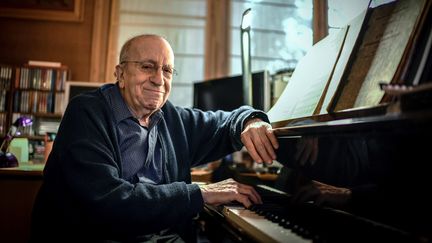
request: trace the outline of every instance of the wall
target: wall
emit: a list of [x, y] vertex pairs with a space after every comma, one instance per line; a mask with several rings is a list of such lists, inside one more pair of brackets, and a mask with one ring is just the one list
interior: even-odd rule
[[[30, 59], [35, 60], [59, 61], [70, 68], [71, 72], [71, 80], [89, 81], [102, 82], [105, 72], [105, 64], [103, 58], [106, 57], [108, 42], [107, 38], [102, 38], [108, 34], [109, 24], [109, 11], [110, 1], [94, 0], [85, 0], [82, 4], [84, 8], [84, 17], [82, 22], [72, 22], [45, 20], [12, 18], [6, 17], [0, 17], [0, 28], [3, 32], [0, 36], [0, 63], [9, 63], [19, 65], [25, 63]], [[92, 67], [96, 67], [97, 73], [94, 73]]]

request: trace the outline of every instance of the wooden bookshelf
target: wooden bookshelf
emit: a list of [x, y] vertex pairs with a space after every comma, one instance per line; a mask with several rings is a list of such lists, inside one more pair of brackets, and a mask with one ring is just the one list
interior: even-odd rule
[[56, 132], [61, 119], [65, 100], [65, 84], [70, 75], [70, 71], [68, 67], [63, 65], [57, 67], [49, 66], [34, 66], [26, 64], [20, 66], [4, 64], [0, 64], [0, 136], [2, 140], [12, 123], [19, 117], [24, 116], [34, 119], [31, 126], [20, 128], [20, 135], [16, 137], [23, 137], [28, 139], [30, 144], [33, 148], [33, 152], [39, 151], [38, 147], [44, 147], [44, 140], [46, 132]]
[[52, 123], [60, 120], [62, 115], [62, 111], [64, 104], [64, 93], [65, 83], [68, 78], [70, 72], [67, 66], [61, 66], [57, 67], [49, 66], [32, 66], [27, 64], [14, 68], [15, 71], [11, 86], [10, 108], [9, 112], [11, 117], [10, 122], [12, 122], [20, 116], [25, 115], [33, 118], [33, 125], [29, 129], [25, 128], [22, 135], [33, 136], [43, 136], [44, 131], [39, 131], [43, 121], [48, 120]]

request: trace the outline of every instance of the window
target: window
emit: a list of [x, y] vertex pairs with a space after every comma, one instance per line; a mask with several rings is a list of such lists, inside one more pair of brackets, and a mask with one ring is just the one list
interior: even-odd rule
[[251, 22], [251, 66], [253, 72], [267, 69], [272, 74], [276, 73], [278, 70], [294, 68], [300, 58], [304, 56], [308, 48], [312, 46], [312, 0], [264, 0], [260, 1], [236, 0], [232, 0], [231, 5], [231, 73], [232, 75], [242, 74], [241, 65], [240, 32], [241, 16], [246, 9], [251, 8], [252, 19]]
[[[329, 33], [330, 33], [344, 26], [352, 19], [362, 12], [361, 11], [367, 8], [370, 0], [328, 0], [328, 13]], [[371, 7], [377, 6], [391, 1], [393, 0], [372, 0]]]
[[206, 13], [206, 0], [161, 0], [157, 1], [151, 0], [121, 0], [119, 14], [120, 17], [118, 43], [118, 56], [122, 45], [130, 38], [136, 35], [143, 34], [157, 34], [166, 38], [172, 46], [175, 56], [175, 67], [179, 74], [173, 78], [172, 88], [170, 99], [174, 104], [185, 107], [192, 107], [193, 87], [193, 81], [204, 80], [204, 51], [205, 35]]

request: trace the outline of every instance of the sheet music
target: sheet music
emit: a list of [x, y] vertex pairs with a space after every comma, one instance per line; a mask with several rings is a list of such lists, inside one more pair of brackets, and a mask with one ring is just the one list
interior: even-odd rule
[[412, 37], [419, 17], [422, 11], [425, 1], [411, 0], [402, 0], [379, 7], [374, 10], [368, 22], [368, 29], [365, 33], [360, 47], [345, 84], [341, 93], [336, 102], [334, 110], [338, 111], [346, 109], [378, 105], [385, 93], [379, 89], [379, 83], [388, 83], [399, 78], [395, 76], [404, 57], [404, 53], [410, 48], [410, 40]]
[[347, 33], [348, 27], [340, 29], [337, 33], [329, 35], [319, 42], [315, 44], [299, 62], [291, 78], [284, 91], [274, 106], [267, 112], [270, 122], [276, 122], [301, 117], [309, 116], [313, 114], [323, 94], [325, 88], [330, 78], [343, 45], [344, 40]]
[[321, 106], [320, 114], [324, 114], [329, 113], [327, 109], [329, 105], [332, 100], [335, 93], [339, 86], [341, 80], [343, 76], [346, 71], [347, 65], [350, 59], [353, 54], [353, 50], [356, 44], [366, 16], [368, 9], [363, 10], [358, 16], [354, 17], [348, 24], [349, 28], [343, 47], [341, 54], [337, 63], [333, 74], [330, 82], [329, 82], [325, 97]]
[[378, 105], [384, 93], [384, 92], [379, 89], [379, 83], [383, 81], [387, 83], [391, 82], [401, 60], [406, 47], [417, 20], [420, 15], [423, 4], [423, 1], [413, 0], [401, 1], [397, 5], [389, 22], [379, 45], [377, 52], [355, 103], [355, 107]]

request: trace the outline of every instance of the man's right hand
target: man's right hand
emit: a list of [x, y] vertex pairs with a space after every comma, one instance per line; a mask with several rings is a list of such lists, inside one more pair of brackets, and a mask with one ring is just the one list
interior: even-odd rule
[[261, 204], [262, 202], [260, 195], [256, 191], [253, 187], [248, 185], [242, 184], [237, 182], [232, 179], [226, 179], [226, 180], [211, 184], [205, 185], [200, 187], [203, 198], [204, 199], [204, 203], [215, 206], [236, 201], [241, 203], [247, 208], [254, 204]]

